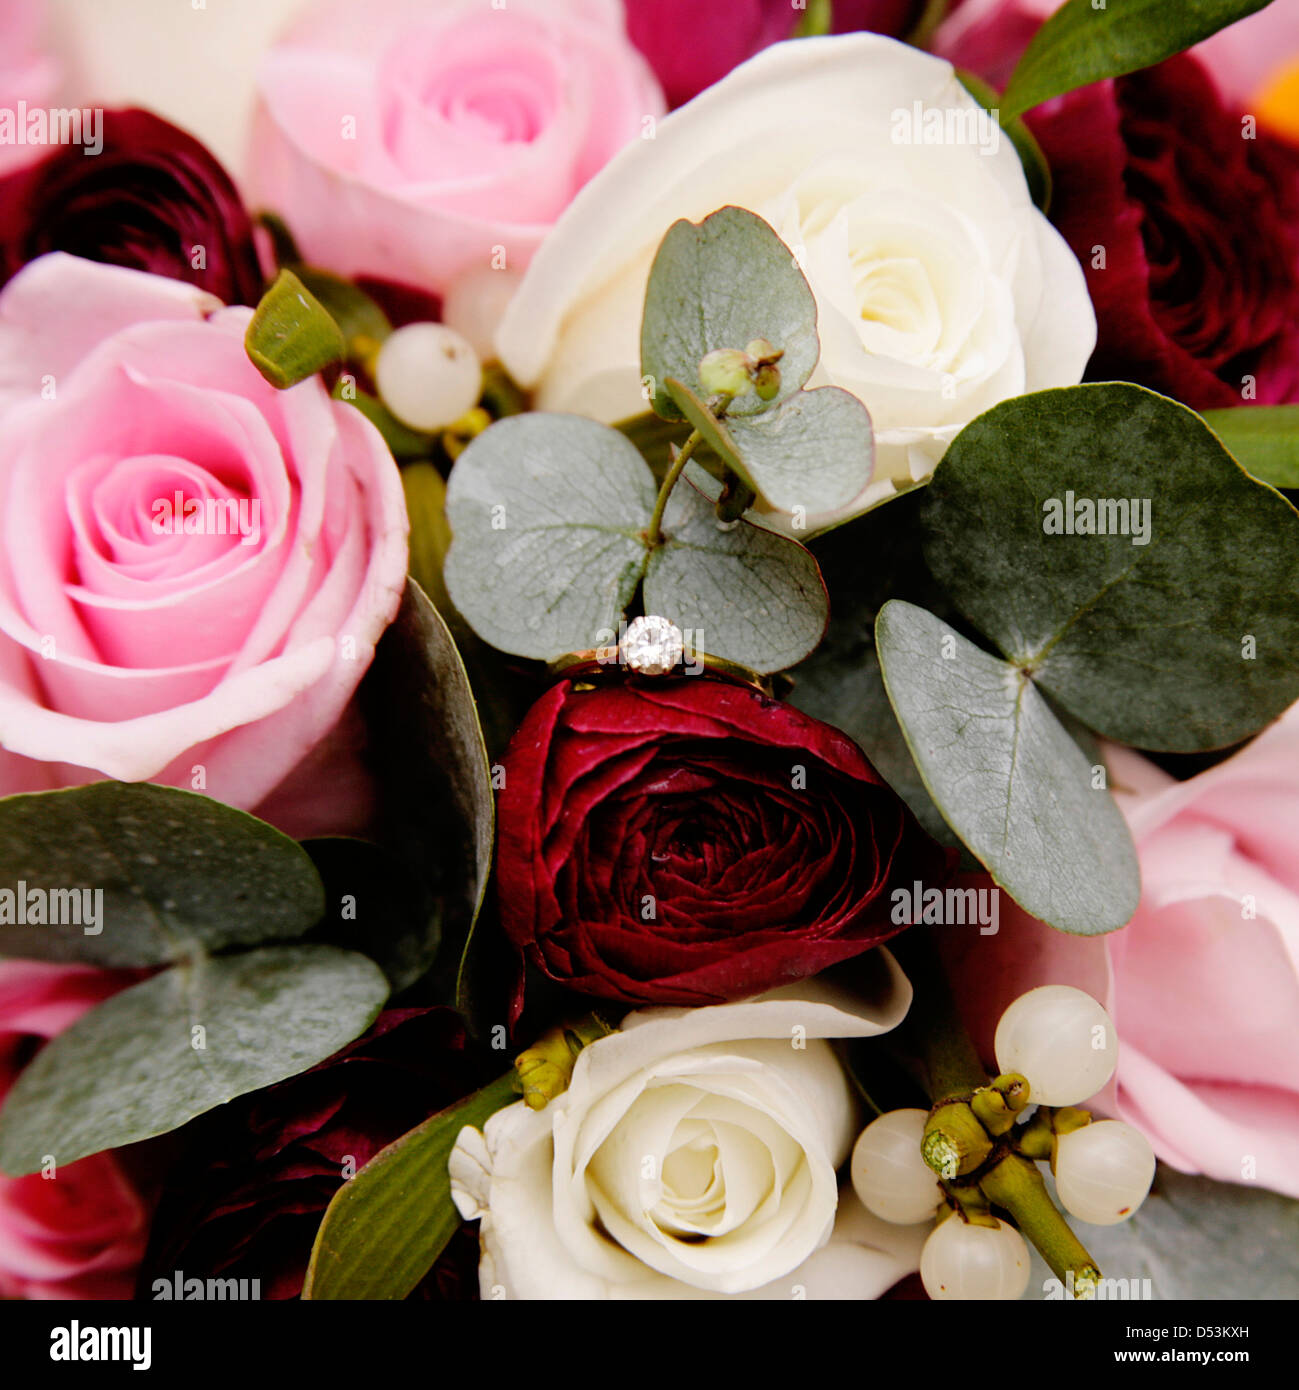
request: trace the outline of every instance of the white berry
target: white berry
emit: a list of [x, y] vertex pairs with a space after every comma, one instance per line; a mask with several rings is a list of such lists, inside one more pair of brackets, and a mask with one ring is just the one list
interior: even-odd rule
[[383, 343], [375, 368], [375, 379], [382, 401], [399, 420], [416, 430], [433, 431], [450, 426], [477, 403], [481, 392], [481, 366], [477, 353], [462, 336], [441, 323], [421, 322], [395, 330]]
[[1034, 989], [1016, 999], [1003, 1013], [997, 1027], [994, 1044], [998, 1067], [1003, 1072], [1019, 1072], [1029, 1080], [1032, 1101], [1055, 1107], [1076, 1105], [1092, 1096], [1104, 1086], [1113, 1073], [1117, 1060], [1117, 1040], [1113, 1023], [1103, 1006], [1083, 991], [1070, 986], [1050, 985]]
[[496, 358], [494, 337], [501, 320], [520, 282], [519, 274], [505, 269], [478, 268], [467, 272], [453, 282], [443, 300], [442, 311], [443, 322], [465, 338], [484, 362]]
[[927, 1239], [921, 1254], [920, 1272], [925, 1291], [932, 1300], [1014, 1300], [1020, 1298], [1027, 1287], [1030, 1270], [1030, 1258], [1024, 1240], [1014, 1228], [999, 1219], [997, 1229], [966, 1223], [958, 1212], [944, 1220]]
[[921, 1157], [920, 1144], [928, 1113], [919, 1109], [899, 1109], [885, 1114], [873, 1121], [860, 1135], [852, 1153], [851, 1180], [858, 1197], [873, 1214], [890, 1223], [906, 1225], [931, 1220], [944, 1195], [932, 1171]]
[[1057, 1137], [1055, 1168], [1057, 1193], [1064, 1208], [1079, 1220], [1096, 1225], [1114, 1225], [1130, 1217], [1144, 1201], [1154, 1177], [1156, 1162], [1152, 1146], [1141, 1132], [1123, 1122], [1109, 1120], [1096, 1122]]

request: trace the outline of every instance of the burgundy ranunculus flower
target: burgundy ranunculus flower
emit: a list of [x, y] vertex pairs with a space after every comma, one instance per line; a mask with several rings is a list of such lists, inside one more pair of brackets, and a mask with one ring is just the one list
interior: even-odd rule
[[501, 920], [509, 936], [546, 974], [578, 991], [638, 1003], [705, 1005], [744, 997], [812, 974], [876, 945], [902, 928], [891, 920], [890, 885], [941, 884], [949, 871], [949, 857], [923, 830], [850, 739], [831, 727], [741, 684], [706, 676], [578, 689], [569, 681], [554, 686], [529, 712], [506, 753], [499, 812], [498, 882]]
[[252, 224], [230, 177], [204, 146], [183, 131], [145, 110], [105, 110], [103, 121], [103, 150], [89, 157], [80, 145], [59, 146], [42, 160], [0, 180], [0, 287], [31, 260], [58, 249], [89, 259], [151, 272], [197, 285], [229, 304], [257, 304], [263, 281], [254, 244]]
[[[343, 1180], [347, 1159], [358, 1172], [378, 1151], [433, 1114], [473, 1091], [489, 1078], [469, 1048], [461, 1019], [450, 1008], [386, 1010], [366, 1034], [307, 1072], [223, 1106], [186, 1129], [187, 1149], [167, 1180], [137, 1292], [142, 1299], [155, 1298], [154, 1283], [164, 1281], [174, 1290], [177, 1279], [257, 1279], [263, 1300], [299, 1296], [312, 1245], [325, 1210]], [[440, 1299], [477, 1298], [477, 1241], [456, 1238], [412, 1297]]]
[[[804, 10], [794, 8], [788, 0], [728, 0], [723, 4], [706, 4], [696, 0], [626, 0], [628, 34], [653, 67], [671, 106], [681, 105], [765, 47], [790, 37]], [[905, 34], [923, 9], [923, 0], [835, 0], [832, 24], [836, 33], [870, 30], [897, 36]]]
[[1087, 373], [1090, 378], [1134, 380], [1198, 408], [1299, 400], [1299, 154], [1261, 130], [1253, 139], [1240, 114], [1224, 105], [1206, 69], [1192, 56], [1180, 55], [1154, 68], [1076, 91], [1043, 106], [1028, 119], [1052, 167], [1055, 195], [1050, 215], [1083, 264], [1098, 320], [1098, 344]]

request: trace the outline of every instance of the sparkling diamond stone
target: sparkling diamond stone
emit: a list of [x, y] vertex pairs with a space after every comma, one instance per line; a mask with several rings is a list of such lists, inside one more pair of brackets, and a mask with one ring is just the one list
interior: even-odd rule
[[639, 674], [654, 676], [667, 674], [677, 666], [684, 654], [684, 641], [682, 632], [676, 625], [659, 616], [649, 615], [635, 618], [628, 626], [620, 645], [622, 658], [628, 668]]

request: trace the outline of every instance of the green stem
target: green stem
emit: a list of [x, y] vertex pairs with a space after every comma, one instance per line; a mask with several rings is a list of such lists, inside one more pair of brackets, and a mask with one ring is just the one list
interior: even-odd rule
[[647, 544], [651, 550], [662, 544], [662, 523], [667, 501], [687, 463], [703, 439], [701, 432], [695, 429], [684, 443], [667, 472], [657, 498], [647, 533]]
[[950, 0], [928, 0], [920, 16], [910, 32], [904, 36], [905, 42], [915, 47], [926, 48], [951, 6]]
[[1099, 1270], [1091, 1256], [1072, 1231], [1049, 1197], [1040, 1170], [1034, 1162], [1018, 1154], [1009, 1153], [980, 1178], [980, 1187], [990, 1201], [1010, 1214], [1022, 1233], [1039, 1251], [1057, 1278], [1067, 1283], [1070, 1273], [1076, 1296], [1085, 1293], [1100, 1277]]
[[989, 1080], [962, 1022], [929, 932], [917, 925], [889, 945], [913, 985], [914, 999], [902, 1028], [921, 1056], [925, 1070], [927, 1087], [933, 1104], [955, 1098], [965, 1098]]

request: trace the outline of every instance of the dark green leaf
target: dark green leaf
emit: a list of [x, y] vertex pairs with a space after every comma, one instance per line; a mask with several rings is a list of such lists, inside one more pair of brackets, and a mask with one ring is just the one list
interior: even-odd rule
[[1141, 0], [1113, 0], [1099, 8], [1090, 0], [1067, 0], [1037, 31], [1015, 68], [1002, 103], [1003, 120], [1014, 117], [1055, 96], [1094, 82], [1151, 66], [1202, 41], [1219, 30], [1266, 7], [1270, 0]]
[[806, 548], [744, 521], [726, 527], [718, 523], [708, 500], [687, 483], [676, 488], [669, 499], [664, 521], [665, 543], [652, 553], [644, 580], [645, 611], [662, 615], [687, 631], [697, 649], [764, 673], [781, 670], [800, 660], [815, 647], [824, 632], [828, 614], [827, 596], [816, 562]]
[[356, 951], [368, 956], [383, 970], [395, 995], [421, 978], [434, 962], [440, 937], [440, 904], [429, 899], [412, 870], [394, 852], [367, 840], [338, 836], [305, 840], [302, 846], [317, 867], [325, 887], [326, 916], [310, 935], [310, 941]]
[[437, 1114], [384, 1149], [339, 1190], [330, 1203], [316, 1237], [301, 1297], [311, 1300], [401, 1300], [408, 1295], [432, 1267], [461, 1221], [451, 1199], [448, 1160], [460, 1130], [466, 1125], [481, 1127], [491, 1115], [520, 1098], [513, 1070], [465, 1100]]
[[[650, 273], [641, 338], [642, 374], [650, 380], [653, 410], [665, 418], [680, 419], [682, 413], [665, 386], [669, 377], [697, 388], [699, 364], [709, 352], [719, 349], [744, 349], [754, 339], [764, 338], [785, 353], [779, 363], [781, 390], [777, 400], [798, 390], [811, 375], [819, 356], [815, 298], [789, 250], [764, 220], [744, 209], [725, 206], [697, 225], [683, 219], [674, 224], [662, 242]], [[729, 412], [732, 417], [764, 410], [770, 405], [751, 392], [732, 401]]]
[[546, 659], [599, 645], [616, 626], [643, 573], [647, 552], [644, 534], [657, 496], [652, 474], [631, 443], [619, 432], [578, 416], [536, 413], [500, 420], [472, 442], [456, 462], [448, 487], [447, 508], [454, 539], [444, 568], [446, 587], [457, 609], [480, 636], [500, 649], [521, 656]]
[[342, 359], [347, 351], [342, 332], [328, 311], [290, 270], [281, 270], [256, 307], [245, 334], [245, 348], [248, 356], [266, 381], [278, 389], [289, 388]]
[[429, 597], [439, 612], [445, 615], [453, 609], [444, 584], [443, 569], [452, 538], [450, 526], [446, 516], [446, 483], [434, 465], [427, 462], [414, 462], [400, 471], [410, 524], [409, 573]]
[[1123, 818], [1107, 789], [1094, 786], [1092, 768], [1031, 681], [1010, 664], [984, 652], [920, 607], [894, 600], [883, 606], [876, 624], [877, 646], [886, 689], [926, 788], [946, 819], [994, 878], [1026, 911], [1063, 931], [1090, 935], [1114, 930], [1126, 923], [1136, 909], [1140, 886], [1135, 849]]
[[132, 1143], [172, 1130], [223, 1102], [307, 1070], [362, 1033], [373, 1022], [388, 993], [380, 968], [363, 956], [325, 946], [270, 947], [222, 958], [197, 957], [108, 998], [47, 1044], [19, 1076], [0, 1111], [0, 1169], [13, 1176], [37, 1171], [48, 1154], [61, 1167], [89, 1154]]
[[432, 436], [411, 429], [396, 418], [379, 399], [355, 386], [354, 381], [349, 380], [346, 385], [341, 377], [333, 392], [334, 398], [346, 401], [357, 409], [378, 429], [394, 458], [400, 462], [427, 459], [439, 448], [438, 441]]
[[1201, 412], [1202, 417], [1234, 456], [1252, 476], [1278, 488], [1299, 488], [1299, 405], [1249, 406]]
[[392, 327], [387, 315], [375, 301], [352, 282], [320, 268], [300, 264], [293, 268], [299, 280], [335, 321], [341, 332], [350, 357], [364, 359], [374, 352], [391, 333]]
[[494, 834], [494, 806], [490, 768], [468, 676], [446, 624], [414, 581], [409, 582], [396, 620], [383, 637], [361, 697], [368, 717], [382, 792], [384, 840], [430, 884], [441, 905], [447, 996], [453, 996], [486, 889]]
[[[970, 424], [951, 445], [926, 491], [923, 508], [928, 566], [973, 625], [1088, 728], [1120, 742], [1162, 751], [1195, 751], [1229, 745], [1259, 730], [1299, 696], [1299, 514], [1277, 492], [1249, 477], [1193, 411], [1135, 385], [1111, 383], [1050, 390], [1004, 402]], [[1054, 534], [1054, 526], [1085, 523], [1088, 506], [1109, 534]]]
[[104, 781], [66, 790], [11, 796], [0, 801], [0, 892], [37, 891], [65, 918], [86, 904], [81, 890], [103, 890], [98, 933], [86, 934], [84, 921], [72, 920], [60, 925], [21, 925], [0, 920], [0, 954], [52, 961], [81, 961], [111, 968], [164, 964], [195, 953], [299, 936], [320, 919], [325, 907], [321, 881], [309, 858], [294, 841], [252, 816], [201, 794], [149, 784]]

